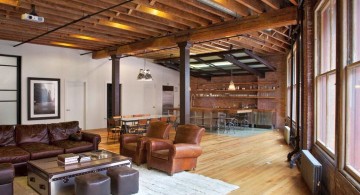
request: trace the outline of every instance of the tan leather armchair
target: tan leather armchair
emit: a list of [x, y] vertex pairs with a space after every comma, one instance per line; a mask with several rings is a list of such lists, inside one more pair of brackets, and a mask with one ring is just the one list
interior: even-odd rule
[[204, 133], [205, 129], [194, 125], [179, 125], [177, 129], [174, 142], [172, 143], [166, 140], [150, 140], [146, 143], [147, 151], [147, 165], [148, 169], [154, 168], [168, 173], [169, 175], [186, 170], [191, 170], [196, 168], [197, 162], [197, 158], [202, 154], [202, 150], [199, 144]]
[[147, 128], [146, 134], [145, 136], [132, 134], [122, 134], [120, 137], [120, 154], [124, 156], [127, 156], [132, 158], [133, 163], [139, 165], [146, 162], [146, 150], [145, 143], [150, 139], [169, 139], [169, 132], [172, 126], [173, 125], [163, 122], [158, 121], [160, 122], [151, 122]]

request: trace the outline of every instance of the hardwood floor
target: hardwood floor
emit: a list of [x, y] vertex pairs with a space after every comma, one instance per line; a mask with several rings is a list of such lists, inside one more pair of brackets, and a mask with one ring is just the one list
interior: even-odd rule
[[[197, 169], [192, 172], [240, 186], [240, 188], [230, 194], [275, 194], [277, 195], [282, 194], [301, 195], [310, 193], [297, 168], [290, 169], [289, 164], [286, 160], [287, 154], [291, 151], [290, 147], [286, 145], [280, 132], [276, 130], [248, 137], [235, 137], [206, 133], [203, 137], [201, 144], [203, 148], [203, 153], [198, 160]], [[107, 139], [107, 134], [106, 129], [97, 129], [90, 132], [101, 134], [102, 141], [98, 147], [115, 152], [119, 152], [119, 143], [114, 139]], [[174, 139], [175, 131], [171, 131], [171, 138]]]

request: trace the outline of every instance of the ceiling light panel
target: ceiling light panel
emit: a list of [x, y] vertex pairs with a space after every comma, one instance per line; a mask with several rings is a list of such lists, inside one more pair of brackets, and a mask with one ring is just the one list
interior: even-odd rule
[[190, 67], [193, 68], [202, 68], [209, 67], [209, 65], [203, 64], [191, 64]]
[[70, 34], [69, 37], [81, 39], [85, 40], [94, 41], [103, 42], [103, 40], [97, 38], [84, 35], [76, 34]]

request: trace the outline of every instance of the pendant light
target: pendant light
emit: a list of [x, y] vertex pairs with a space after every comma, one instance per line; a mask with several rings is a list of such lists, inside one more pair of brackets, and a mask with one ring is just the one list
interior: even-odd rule
[[236, 88], [232, 78], [232, 69], [231, 71], [231, 80], [229, 85], [228, 90], [234, 91]]
[[137, 80], [140, 81], [152, 81], [152, 76], [149, 69], [145, 69], [146, 65], [146, 61], [144, 58], [144, 69], [140, 69], [139, 73], [137, 77]]

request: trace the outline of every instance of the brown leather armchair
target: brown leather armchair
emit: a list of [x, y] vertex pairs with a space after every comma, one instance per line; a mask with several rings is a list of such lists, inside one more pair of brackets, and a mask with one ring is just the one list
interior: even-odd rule
[[138, 165], [139, 165], [146, 162], [146, 150], [145, 143], [150, 139], [169, 139], [169, 132], [172, 126], [170, 124], [163, 122], [158, 121], [158, 122], [151, 122], [147, 128], [146, 134], [145, 136], [132, 134], [122, 134], [120, 137], [120, 154], [126, 156], [131, 157], [133, 162]]
[[204, 133], [205, 129], [194, 125], [179, 125], [177, 129], [174, 142], [172, 143], [162, 140], [149, 140], [146, 145], [147, 149], [147, 165], [148, 169], [154, 168], [168, 173], [169, 175], [186, 170], [196, 169], [197, 159], [202, 153], [202, 150], [199, 144]]

